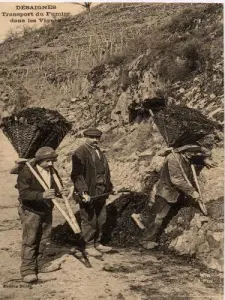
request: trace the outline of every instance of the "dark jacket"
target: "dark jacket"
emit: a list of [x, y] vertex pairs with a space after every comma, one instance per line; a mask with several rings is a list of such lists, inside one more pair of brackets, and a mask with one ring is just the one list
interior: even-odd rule
[[[18, 188], [19, 194], [19, 201], [22, 205], [23, 209], [25, 209], [41, 215], [44, 214], [53, 208], [53, 204], [51, 200], [43, 198], [44, 189], [31, 172], [29, 168], [25, 165], [23, 169], [19, 172], [17, 180], [17, 184], [16, 187]], [[62, 197], [52, 177], [51, 186], [51, 188], [55, 189], [57, 198], [58, 197]], [[32, 165], [32, 166], [36, 172], [40, 175], [35, 164]], [[56, 170], [54, 169], [61, 183], [62, 184], [61, 180]]]
[[[185, 179], [182, 173], [179, 165], [176, 159], [172, 153], [166, 157], [161, 173], [160, 179], [158, 183], [156, 191], [156, 195], [160, 196], [169, 202], [172, 203], [176, 203], [179, 196], [182, 193], [190, 197], [195, 190], [194, 185], [190, 186]], [[191, 162], [183, 157], [181, 154], [175, 154], [177, 158], [180, 162], [186, 175], [190, 182], [192, 182], [192, 177]]]
[[[80, 192], [87, 192], [91, 196], [96, 196], [96, 190], [97, 178], [96, 173], [95, 156], [92, 152], [96, 150], [93, 150], [89, 145], [85, 144], [76, 149], [72, 156], [72, 169], [71, 178], [74, 184], [75, 191]], [[113, 188], [110, 177], [110, 172], [108, 163], [106, 158], [104, 154], [100, 151], [105, 169], [105, 192], [111, 192]]]

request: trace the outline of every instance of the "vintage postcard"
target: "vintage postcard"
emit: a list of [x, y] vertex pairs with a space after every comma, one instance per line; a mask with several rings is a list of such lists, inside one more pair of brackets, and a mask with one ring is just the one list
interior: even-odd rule
[[224, 235], [224, 107], [224, 3], [200, 2], [124, 2], [0, 2], [0, 185], [1, 189], [0, 220], [0, 299], [93, 300], [219, 300], [223, 299]]

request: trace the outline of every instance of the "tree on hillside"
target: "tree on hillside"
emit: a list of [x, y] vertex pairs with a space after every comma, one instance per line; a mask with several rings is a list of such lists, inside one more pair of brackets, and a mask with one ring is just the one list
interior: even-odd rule
[[82, 3], [78, 2], [73, 2], [73, 4], [77, 5], [81, 5], [83, 7], [89, 12], [90, 12], [90, 8], [92, 3], [90, 2], [86, 2]]

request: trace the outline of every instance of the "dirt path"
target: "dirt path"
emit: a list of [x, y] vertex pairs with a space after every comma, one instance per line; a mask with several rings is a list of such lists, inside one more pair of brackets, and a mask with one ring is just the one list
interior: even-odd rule
[[[1, 186], [0, 221], [0, 299], [15, 299], [20, 300], [25, 299], [34, 300], [43, 299], [48, 300], [52, 299], [57, 300], [75, 300], [86, 299], [90, 300], [103, 299], [152, 300], [166, 299], [173, 300], [182, 299], [189, 300], [193, 299], [204, 300], [220, 300], [223, 298], [222, 293], [222, 275], [198, 266], [195, 262], [189, 263], [183, 258], [171, 256], [156, 252], [146, 252], [118, 249], [117, 253], [104, 255], [104, 261], [100, 261], [93, 258], [90, 259], [92, 265], [91, 269], [86, 268], [79, 260], [70, 255], [65, 255], [59, 259], [65, 260], [62, 265], [62, 269], [54, 273], [41, 275], [39, 284], [33, 285], [31, 290], [27, 287], [3, 287], [3, 283], [8, 280], [20, 277], [19, 273], [20, 257], [21, 229], [20, 222], [17, 212], [17, 191], [13, 187], [15, 183], [16, 177], [9, 174], [10, 167], [12, 167], [12, 162], [17, 158], [16, 154], [4, 136], [0, 133], [1, 148], [0, 149], [0, 182]], [[59, 223], [58, 214], [55, 214], [56, 217], [55, 222]]]

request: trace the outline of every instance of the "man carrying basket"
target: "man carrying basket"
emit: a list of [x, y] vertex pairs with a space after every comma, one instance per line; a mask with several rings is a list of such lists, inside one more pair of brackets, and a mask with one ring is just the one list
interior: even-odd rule
[[[19, 193], [19, 214], [22, 226], [22, 244], [21, 257], [22, 261], [20, 271], [24, 282], [32, 283], [38, 280], [37, 274], [56, 271], [60, 268], [60, 265], [44, 265], [44, 261], [43, 258], [46, 245], [50, 238], [52, 225], [52, 210], [54, 205], [51, 200], [56, 196], [61, 197], [64, 190], [59, 191], [59, 182], [62, 183], [57, 171], [53, 167], [54, 163], [57, 159], [57, 153], [50, 147], [41, 147], [36, 153], [34, 162], [31, 164], [33, 168], [49, 188], [48, 190], [44, 190], [42, 186], [30, 170], [26, 164], [18, 174], [17, 185]], [[54, 172], [56, 176], [52, 176]]]

